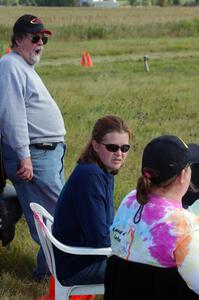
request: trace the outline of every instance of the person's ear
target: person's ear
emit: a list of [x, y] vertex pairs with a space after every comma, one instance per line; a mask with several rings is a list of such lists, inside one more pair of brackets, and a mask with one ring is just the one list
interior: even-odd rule
[[189, 172], [188, 168], [190, 167], [185, 167], [187, 168], [184, 168], [181, 172], [178, 177], [179, 177], [180, 183], [182, 183], [183, 185], [184, 181], [186, 181], [188, 174], [188, 170]]
[[180, 183], [183, 183], [184, 182], [185, 174], [186, 176], [185, 172], [185, 169], [184, 169], [180, 172], [179, 177]]
[[98, 152], [99, 150], [99, 143], [95, 142], [97, 141], [93, 139], [91, 143], [93, 148], [95, 152]]
[[23, 39], [23, 37], [16, 37], [15, 40], [16, 45], [19, 46]]

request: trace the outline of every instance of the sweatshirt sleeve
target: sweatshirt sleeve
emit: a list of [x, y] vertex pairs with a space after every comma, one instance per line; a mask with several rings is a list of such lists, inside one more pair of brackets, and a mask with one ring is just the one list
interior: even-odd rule
[[5, 138], [6, 143], [10, 145], [13, 150], [17, 152], [19, 159], [22, 159], [30, 156], [29, 147], [28, 147], [30, 142], [29, 139], [27, 119], [26, 113], [25, 100], [25, 90], [26, 78], [15, 68], [8, 64], [3, 65], [3, 62], [0, 66], [0, 97], [1, 101], [0, 116], [0, 126], [2, 134]]

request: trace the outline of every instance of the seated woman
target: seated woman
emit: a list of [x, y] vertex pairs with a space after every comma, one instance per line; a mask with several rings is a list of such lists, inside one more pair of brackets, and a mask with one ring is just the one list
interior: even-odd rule
[[[130, 133], [128, 127], [120, 117], [114, 116], [107, 116], [98, 119], [94, 126], [90, 140], [78, 159], [77, 165], [67, 181], [57, 202], [54, 219], [53, 234], [60, 242], [72, 246], [101, 248], [102, 247], [110, 247], [110, 235], [109, 228], [113, 221], [114, 213], [113, 199], [114, 185], [114, 175], [117, 174], [127, 156], [130, 147], [129, 143]], [[104, 275], [107, 258], [104, 256], [97, 256], [73, 255], [64, 253], [54, 248], [57, 270], [57, 276], [60, 282], [64, 285], [95, 283], [102, 283], [104, 280]]]
[[145, 147], [142, 159], [142, 174], [138, 180], [136, 190], [131, 191], [124, 199], [120, 206], [116, 215], [110, 231], [111, 235], [111, 245], [114, 255], [108, 259], [105, 277], [105, 291], [104, 300], [120, 300], [129, 299], [129, 295], [139, 295], [139, 298], [144, 299], [146, 295], [153, 300], [167, 300], [174, 297], [174, 299], [187, 300], [198, 299], [199, 291], [199, 261], [198, 257], [199, 249], [199, 218], [182, 207], [182, 198], [190, 185], [191, 173], [190, 163], [199, 162], [199, 155], [198, 146], [192, 145], [189, 148], [182, 140], [175, 136], [171, 135], [164, 135], [154, 139]]

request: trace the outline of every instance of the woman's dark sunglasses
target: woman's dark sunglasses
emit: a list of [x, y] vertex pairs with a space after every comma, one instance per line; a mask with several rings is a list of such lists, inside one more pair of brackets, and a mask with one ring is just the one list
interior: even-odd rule
[[40, 39], [41, 39], [44, 45], [47, 44], [48, 40], [48, 37], [46, 36], [42, 36], [42, 37], [38, 35], [33, 35], [35, 36], [32, 36], [31, 42], [34, 44], [38, 43]]
[[115, 144], [108, 144], [100, 143], [105, 146], [106, 149], [110, 152], [117, 152], [119, 149], [124, 153], [128, 152], [129, 148], [130, 150], [130, 146], [129, 144], [125, 144], [120, 146]]

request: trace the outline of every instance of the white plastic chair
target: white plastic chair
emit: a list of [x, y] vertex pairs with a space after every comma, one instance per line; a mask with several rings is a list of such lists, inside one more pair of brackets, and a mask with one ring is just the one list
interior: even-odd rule
[[110, 248], [94, 248], [74, 247], [65, 245], [61, 243], [52, 235], [51, 230], [52, 225], [54, 220], [52, 216], [40, 205], [32, 202], [30, 206], [33, 213], [36, 227], [39, 237], [46, 259], [48, 266], [50, 271], [54, 277], [55, 281], [55, 300], [68, 300], [70, 295], [89, 295], [87, 294], [104, 295], [104, 284], [75, 285], [73, 286], [64, 286], [58, 281], [56, 273], [56, 266], [54, 256], [53, 248], [52, 244], [59, 249], [64, 252], [72, 254], [85, 255], [103, 255], [110, 256], [112, 252]]

